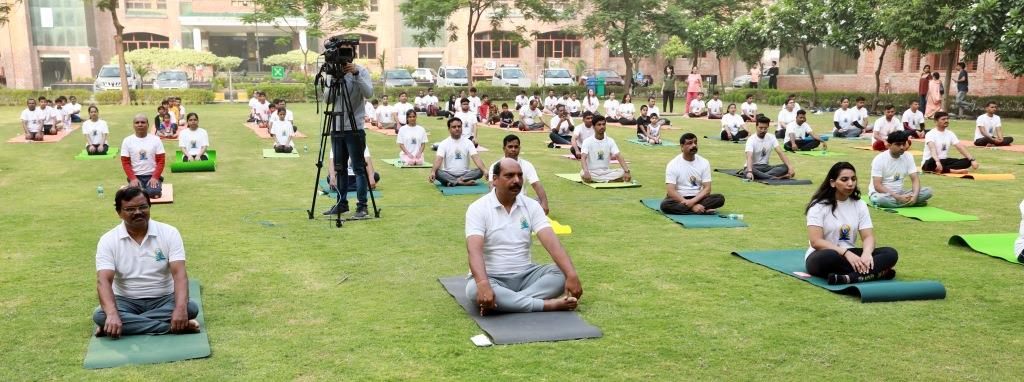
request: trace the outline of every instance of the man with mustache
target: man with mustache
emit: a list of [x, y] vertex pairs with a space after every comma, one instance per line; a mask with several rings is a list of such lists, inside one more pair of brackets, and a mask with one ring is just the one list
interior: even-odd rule
[[[444, 186], [448, 187], [461, 186], [471, 186], [476, 184], [476, 180], [482, 178], [486, 172], [484, 164], [479, 157], [473, 142], [463, 136], [462, 131], [464, 122], [455, 116], [447, 121], [450, 136], [438, 144], [436, 158], [428, 177], [428, 181], [432, 183], [437, 180]], [[470, 161], [477, 168], [470, 169]]]
[[[871, 182], [869, 186], [869, 197], [872, 204], [885, 208], [895, 208], [911, 206], [925, 206], [932, 195], [931, 189], [927, 187], [921, 187], [917, 167], [911, 154], [906, 152], [910, 146], [909, 137], [914, 133], [898, 130], [887, 134], [888, 147], [886, 151], [877, 155], [872, 161], [871, 172]], [[906, 178], [912, 179], [912, 190], [904, 189], [903, 183]]]
[[[521, 145], [519, 137], [513, 134], [509, 134], [503, 140], [503, 146], [504, 158], [515, 160], [520, 166], [523, 173], [523, 182], [528, 183], [534, 190], [545, 215], [549, 214], [548, 201], [546, 192], [541, 184], [535, 168], [530, 162], [519, 157]], [[492, 171], [488, 175], [488, 180], [492, 182], [490, 187], [494, 187], [493, 183], [495, 175]], [[527, 196], [526, 188], [522, 188], [521, 193], [523, 196]], [[491, 165], [490, 169], [493, 169], [501, 160], [498, 161]]]
[[150, 201], [143, 189], [136, 187], [120, 189], [115, 195], [115, 208], [123, 222], [104, 234], [98, 242], [96, 254], [97, 290], [100, 306], [94, 313], [93, 320], [98, 327], [94, 335], [107, 336], [116, 339], [123, 335], [186, 333], [197, 333], [201, 328], [195, 319], [199, 310], [198, 304], [189, 299], [184, 247], [180, 233], [176, 228], [150, 219]]
[[660, 206], [661, 210], [668, 214], [714, 214], [716, 209], [722, 207], [726, 201], [722, 194], [711, 194], [711, 170], [709, 162], [701, 156], [697, 155], [698, 149], [697, 137], [691, 133], [685, 133], [680, 138], [681, 153], [666, 165], [666, 184], [667, 194]]
[[[472, 276], [466, 287], [467, 296], [478, 303], [481, 316], [493, 311], [512, 312], [526, 312], [572, 310], [576, 308], [583, 291], [578, 275], [570, 258], [554, 233], [539, 203], [522, 195], [523, 172], [518, 162], [510, 158], [503, 158], [492, 167], [494, 189], [470, 205], [466, 214], [465, 230], [469, 265]], [[542, 265], [532, 263], [530, 250], [532, 238], [534, 232], [555, 263]]]
[[[747, 140], [745, 150], [746, 165], [741, 174], [749, 180], [762, 179], [791, 179], [794, 175], [793, 167], [787, 157], [782, 151], [778, 142], [773, 135], [768, 137], [767, 133], [771, 120], [763, 115], [758, 115], [756, 122], [756, 132], [755, 136]], [[770, 155], [775, 152], [784, 163], [774, 166], [769, 164]]]
[[124, 138], [120, 149], [122, 166], [129, 182], [127, 186], [142, 188], [150, 198], [160, 198], [162, 194], [162, 185], [163, 179], [161, 175], [165, 165], [165, 152], [163, 144], [158, 137], [149, 133], [148, 120], [144, 114], [137, 114], [133, 120], [134, 134]]
[[[603, 183], [624, 181], [629, 183], [631, 176], [627, 162], [620, 152], [613, 138], [605, 135], [606, 127], [606, 119], [602, 116], [596, 116], [592, 118], [594, 125], [594, 136], [587, 138], [581, 146], [582, 157], [581, 162], [582, 167], [581, 176], [583, 182], [592, 183], [592, 182]], [[619, 170], [608, 168], [612, 159], [617, 159], [621, 167]]]

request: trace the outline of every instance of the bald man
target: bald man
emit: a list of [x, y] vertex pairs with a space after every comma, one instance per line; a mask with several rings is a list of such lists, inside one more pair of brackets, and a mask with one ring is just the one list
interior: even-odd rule
[[129, 182], [128, 186], [142, 188], [150, 198], [156, 199], [162, 196], [162, 174], [165, 162], [165, 152], [161, 140], [153, 134], [149, 134], [148, 118], [142, 114], [137, 114], [133, 120], [133, 126], [134, 134], [124, 138], [120, 149], [122, 166]]
[[[526, 312], [572, 310], [576, 308], [583, 291], [578, 275], [570, 258], [555, 235], [539, 202], [522, 195], [523, 172], [518, 162], [510, 158], [504, 158], [496, 163], [491, 170], [494, 175], [493, 190], [470, 205], [466, 214], [465, 230], [469, 262], [472, 278], [467, 284], [466, 291], [468, 298], [477, 301], [482, 316], [492, 311], [511, 312]], [[535, 233], [555, 264], [539, 265], [531, 261], [531, 233]]]

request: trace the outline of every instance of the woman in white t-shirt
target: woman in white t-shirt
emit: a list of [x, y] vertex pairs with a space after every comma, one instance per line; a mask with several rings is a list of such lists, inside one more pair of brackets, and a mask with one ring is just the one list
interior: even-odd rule
[[617, 108], [618, 115], [619, 117], [618, 122], [623, 125], [634, 125], [637, 123], [636, 118], [636, 110], [632, 102], [631, 95], [625, 93]]
[[99, 114], [98, 107], [94, 105], [88, 108], [89, 119], [82, 123], [82, 131], [86, 141], [86, 150], [89, 155], [106, 155], [109, 147], [108, 144], [109, 128], [107, 124], [104, 120], [99, 119]]
[[400, 129], [396, 138], [396, 142], [400, 149], [400, 160], [403, 165], [420, 165], [424, 163], [424, 157], [423, 152], [428, 139], [425, 129], [417, 124], [417, 116], [415, 110], [411, 110], [406, 113], [407, 125]]
[[270, 119], [270, 133], [274, 140], [274, 150], [278, 153], [289, 153], [293, 152], [293, 147], [294, 129], [291, 121], [286, 119], [286, 108], [278, 108], [276, 116]]
[[[199, 122], [198, 113], [187, 113], [185, 117], [186, 123], [186, 128], [179, 131], [178, 144], [183, 154], [182, 158], [183, 162], [209, 160], [207, 153], [210, 144], [208, 134], [206, 130], [199, 127]], [[285, 110], [283, 107], [277, 110]], [[287, 119], [287, 112], [286, 110], [286, 121]]]
[[598, 113], [598, 108], [601, 103], [600, 99], [596, 95], [594, 89], [588, 89], [588, 94], [584, 99], [582, 104], [584, 111], [588, 111], [592, 114]]
[[[876, 247], [873, 226], [867, 205], [860, 198], [855, 167], [847, 162], [837, 162], [829, 171], [825, 180], [819, 187], [806, 208], [808, 236], [810, 246], [805, 253], [805, 267], [810, 275], [826, 279], [830, 285], [855, 283], [876, 280], [887, 280], [895, 277], [894, 267], [898, 259], [898, 252], [890, 247]], [[858, 234], [862, 240], [862, 247], [856, 247]]]
[[721, 122], [722, 130], [720, 136], [721, 140], [737, 142], [748, 137], [750, 132], [745, 127], [745, 123], [742, 117], [736, 114], [736, 103], [730, 103], [727, 108], [727, 113], [721, 117]]

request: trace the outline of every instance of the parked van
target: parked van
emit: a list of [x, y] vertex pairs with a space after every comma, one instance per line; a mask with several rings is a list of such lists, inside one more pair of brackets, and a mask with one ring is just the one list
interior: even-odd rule
[[[121, 90], [120, 75], [119, 65], [105, 65], [100, 68], [93, 85], [93, 92], [99, 92], [109, 90]], [[135, 72], [130, 64], [126, 64], [126, 76], [128, 83], [130, 89], [140, 89], [142, 84], [140, 76]]]
[[464, 86], [469, 86], [469, 80], [468, 71], [465, 67], [449, 66], [442, 66], [438, 68], [437, 73], [436, 86], [441, 87]]
[[530, 87], [531, 81], [524, 71], [516, 65], [504, 65], [497, 68], [492, 75], [491, 84], [497, 87]]
[[573, 77], [568, 69], [560, 68], [550, 68], [542, 71], [540, 76], [539, 83], [542, 86], [573, 85], [575, 82]]

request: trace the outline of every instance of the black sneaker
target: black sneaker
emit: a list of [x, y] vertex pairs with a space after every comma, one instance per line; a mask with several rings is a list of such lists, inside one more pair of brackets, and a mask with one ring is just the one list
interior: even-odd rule
[[1018, 262], [1023, 263], [1024, 263], [1024, 252], [1022, 252], [1022, 253], [1018, 255], [1017, 260]]
[[332, 215], [336, 215], [345, 213], [349, 211], [349, 208], [347, 204], [345, 205], [337, 204], [332, 207], [332, 208], [328, 210], [323, 212], [322, 214], [327, 216]]
[[368, 214], [367, 207], [363, 206], [364, 207], [358, 207], [354, 215], [353, 216], [354, 219], [364, 219], [368, 217]]

